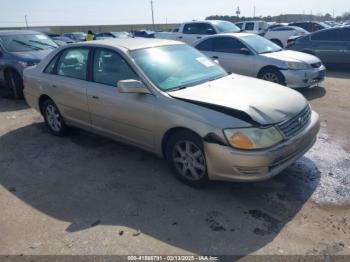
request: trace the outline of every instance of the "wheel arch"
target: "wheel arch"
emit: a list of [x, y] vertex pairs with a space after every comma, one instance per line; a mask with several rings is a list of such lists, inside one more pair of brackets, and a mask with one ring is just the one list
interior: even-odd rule
[[4, 74], [4, 80], [7, 81], [7, 76], [8, 76], [7, 74], [12, 71], [13, 71], [18, 74], [21, 78], [23, 77], [21, 73], [20, 73], [18, 69], [13, 66], [6, 65], [8, 66], [5, 66], [3, 70]]
[[43, 115], [43, 108], [42, 108], [45, 101], [49, 100], [53, 101], [52, 98], [45, 94], [42, 94], [39, 98], [38, 103], [39, 109], [41, 114]]
[[182, 131], [186, 131], [191, 133], [195, 135], [201, 139], [202, 140], [203, 140], [201, 136], [196, 132], [190, 129], [185, 127], [182, 127], [178, 126], [180, 127], [175, 127], [171, 128], [165, 132], [165, 133], [162, 138], [161, 142], [162, 156], [165, 158], [167, 158], [166, 154], [166, 150], [167, 144], [170, 138], [177, 133]]
[[265, 71], [270, 70], [278, 70], [279, 72], [280, 68], [279, 67], [272, 65], [269, 65], [262, 67], [259, 71], [257, 75], [258, 78], [260, 78], [262, 73]]

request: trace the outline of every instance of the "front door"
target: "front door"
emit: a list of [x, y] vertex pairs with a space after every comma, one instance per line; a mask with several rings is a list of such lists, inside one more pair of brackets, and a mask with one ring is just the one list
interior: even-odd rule
[[88, 84], [88, 102], [91, 115], [91, 120], [93, 128], [116, 137], [121, 140], [125, 140], [128, 142], [150, 150], [154, 147], [153, 133], [154, 123], [154, 103], [157, 98], [153, 95], [148, 95], [119, 93], [117, 86], [118, 81], [132, 79], [139, 80], [139, 78], [122, 56], [113, 50], [96, 48], [93, 55], [92, 81]]

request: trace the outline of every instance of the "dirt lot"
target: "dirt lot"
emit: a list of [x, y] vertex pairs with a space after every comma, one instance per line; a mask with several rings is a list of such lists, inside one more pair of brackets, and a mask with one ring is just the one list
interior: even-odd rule
[[321, 114], [322, 128], [317, 144], [308, 154], [273, 180], [253, 184], [213, 183], [208, 189], [196, 190], [183, 185], [173, 178], [166, 165], [161, 159], [137, 149], [74, 129], [68, 138], [55, 138], [47, 132], [40, 115], [27, 107], [25, 103], [0, 98], [0, 254], [187, 254], [191, 253], [212, 254], [350, 254], [350, 73], [330, 72], [328, 78], [320, 87], [302, 92], [311, 102], [314, 109]]

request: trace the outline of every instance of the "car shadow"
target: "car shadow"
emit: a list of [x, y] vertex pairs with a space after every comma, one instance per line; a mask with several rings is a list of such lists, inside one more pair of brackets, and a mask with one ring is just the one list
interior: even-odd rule
[[0, 92], [0, 112], [8, 112], [21, 110], [26, 109], [30, 108], [29, 107], [25, 101], [26, 100], [17, 100], [9, 99], [3, 96], [2, 97]]
[[333, 66], [327, 67], [327, 77], [333, 78], [346, 79], [350, 79], [350, 65], [345, 66], [341, 67], [337, 66]]
[[316, 86], [318, 87], [310, 88], [297, 89], [306, 99], [310, 101], [320, 98], [324, 97], [327, 93], [326, 89], [325, 88], [321, 86]]
[[[17, 197], [32, 207], [54, 218], [68, 222], [66, 231], [72, 233], [100, 225], [111, 225], [127, 227], [134, 232], [139, 230], [143, 233], [168, 244], [191, 252], [203, 254], [224, 254], [245, 255], [262, 248], [274, 239], [289, 221], [293, 219], [315, 190], [320, 180], [320, 173], [313, 162], [305, 157], [274, 179], [259, 183], [248, 184], [215, 182], [205, 189], [197, 190], [183, 185], [173, 177], [164, 161], [149, 153], [82, 131], [73, 129], [69, 137], [59, 138], [49, 135], [43, 123], [29, 125], [6, 134], [0, 137], [0, 148], [5, 149], [0, 152], [0, 184]], [[13, 146], [21, 140], [21, 147]]]

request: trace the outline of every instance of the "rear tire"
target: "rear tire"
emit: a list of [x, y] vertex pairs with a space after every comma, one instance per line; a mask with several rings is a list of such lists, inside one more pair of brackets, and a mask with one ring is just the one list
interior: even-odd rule
[[282, 85], [285, 85], [285, 79], [281, 72], [277, 69], [272, 68], [268, 68], [263, 70], [259, 73], [258, 79], [259, 78], [263, 80], [275, 83]]
[[23, 83], [22, 78], [18, 72], [14, 70], [8, 70], [5, 74], [6, 84], [7, 92], [9, 96], [15, 99], [23, 99]]
[[42, 108], [42, 110], [45, 121], [45, 123], [50, 132], [51, 133], [56, 136], [61, 136], [59, 137], [66, 135], [68, 128], [65, 123], [63, 118], [58, 108], [55, 103], [52, 100], [48, 99], [43, 103]]
[[166, 148], [166, 156], [168, 163], [172, 169], [177, 179], [186, 184], [196, 188], [201, 188], [207, 185], [209, 181], [207, 171], [207, 166], [206, 161], [205, 154], [202, 141], [198, 136], [191, 132], [187, 131], [179, 131], [169, 138]]

